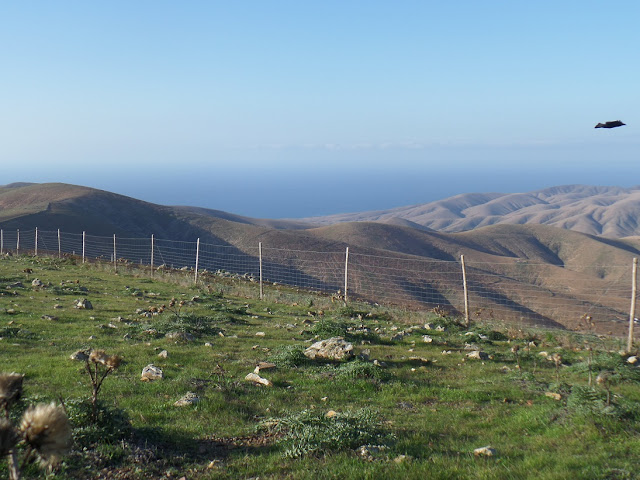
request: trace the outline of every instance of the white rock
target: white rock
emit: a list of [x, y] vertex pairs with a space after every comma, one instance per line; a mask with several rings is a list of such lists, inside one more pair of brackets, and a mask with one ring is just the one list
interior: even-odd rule
[[638, 357], [636, 356], [631, 356], [627, 358], [627, 363], [634, 365], [638, 363]]
[[269, 380], [260, 376], [253, 372], [250, 372], [245, 378], [245, 380], [258, 384], [269, 387], [273, 387], [273, 383]]
[[484, 352], [477, 350], [470, 352], [466, 354], [467, 357], [471, 359], [485, 360], [489, 358], [489, 356]]
[[160, 358], [166, 359], [168, 356], [168, 351], [166, 350], [162, 350], [158, 355], [159, 359]]
[[346, 341], [341, 337], [333, 337], [329, 339], [319, 341], [313, 344], [305, 350], [304, 354], [307, 358], [314, 359], [341, 360], [351, 358], [354, 354], [352, 344]]
[[493, 456], [496, 454], [496, 450], [494, 449], [490, 446], [486, 446], [484, 447], [476, 448], [473, 452], [475, 456]]
[[143, 368], [141, 378], [142, 381], [151, 381], [161, 379], [164, 377], [163, 372], [160, 368], [152, 364], [150, 364]]
[[200, 399], [195, 393], [191, 392], [187, 392], [183, 397], [174, 403], [174, 406], [178, 406], [179, 407], [191, 405], [198, 403]]

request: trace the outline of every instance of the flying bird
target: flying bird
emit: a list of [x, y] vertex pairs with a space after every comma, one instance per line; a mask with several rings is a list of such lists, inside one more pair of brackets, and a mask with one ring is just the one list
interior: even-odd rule
[[617, 121], [610, 121], [603, 123], [599, 123], [593, 128], [606, 128], [608, 129], [622, 126], [626, 125], [626, 124], [619, 120], [615, 120]]

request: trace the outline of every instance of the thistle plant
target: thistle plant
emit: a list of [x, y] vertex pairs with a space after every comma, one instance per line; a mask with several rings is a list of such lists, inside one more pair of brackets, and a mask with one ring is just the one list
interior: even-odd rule
[[[23, 376], [15, 373], [9, 374], [0, 374], [0, 401], [5, 413], [4, 417], [0, 418], [0, 456], [7, 456], [10, 480], [19, 480], [23, 468], [37, 455], [41, 466], [50, 469], [59, 462], [68, 451], [71, 445], [71, 429], [68, 418], [64, 409], [54, 403], [33, 405], [24, 412], [19, 427], [14, 426], [9, 418], [9, 409], [18, 402], [22, 394]], [[18, 462], [18, 453], [16, 449], [18, 444], [24, 444], [26, 448], [22, 462]]]
[[98, 396], [103, 383], [107, 376], [114, 371], [120, 366], [122, 361], [120, 357], [116, 355], [109, 355], [103, 350], [92, 350], [88, 353], [84, 352], [78, 352], [71, 357], [74, 359], [84, 361], [86, 371], [90, 379], [92, 391], [91, 398], [92, 410], [91, 421], [97, 423], [98, 400]]

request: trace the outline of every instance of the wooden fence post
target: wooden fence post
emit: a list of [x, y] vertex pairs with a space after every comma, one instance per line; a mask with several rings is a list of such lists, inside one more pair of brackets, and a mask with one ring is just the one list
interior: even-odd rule
[[36, 226], [35, 230], [35, 234], [34, 249], [34, 256], [38, 257], [38, 229]]
[[58, 247], [59, 258], [61, 258], [61, 236], [60, 229], [57, 229], [57, 233]]
[[116, 250], [116, 234], [114, 234], [113, 237], [113, 256], [114, 268], [116, 274], [117, 272], [117, 263]]
[[349, 247], [346, 247], [345, 262], [344, 284], [344, 302], [346, 303], [348, 300], [348, 271], [349, 251]]
[[634, 333], [635, 310], [636, 308], [637, 286], [637, 267], [638, 261], [637, 257], [633, 257], [632, 274], [632, 291], [630, 311], [629, 322], [629, 332], [627, 348], [627, 352], [630, 353], [633, 347]]
[[259, 289], [260, 299], [262, 300], [264, 296], [263, 291], [263, 269], [262, 248], [262, 242], [259, 242]]
[[83, 231], [82, 236], [82, 262], [84, 265], [85, 261], [85, 253], [86, 237], [86, 233], [87, 232]]
[[468, 293], [467, 281], [466, 274], [466, 268], [464, 259], [464, 255], [461, 255], [460, 257], [462, 269], [463, 281], [464, 303], [465, 320], [465, 324], [468, 328], [470, 324]]
[[16, 254], [19, 255], [20, 241], [20, 231], [21, 230], [17, 229], [17, 235], [16, 250]]
[[150, 261], [151, 273], [151, 277], [153, 277], [154, 273], [154, 234], [152, 234], [151, 237], [151, 254]]
[[200, 238], [198, 238], [197, 241], [196, 255], [195, 264], [195, 272], [194, 283], [197, 284], [198, 278], [198, 268], [199, 260], [200, 242]]
[[4, 240], [3, 231], [4, 230], [0, 229], [0, 254], [1, 256], [4, 252], [3, 253], [4, 247]]

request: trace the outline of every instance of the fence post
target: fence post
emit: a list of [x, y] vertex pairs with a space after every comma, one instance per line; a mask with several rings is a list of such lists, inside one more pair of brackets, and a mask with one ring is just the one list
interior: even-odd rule
[[633, 347], [634, 331], [634, 325], [636, 304], [637, 290], [637, 267], [638, 261], [637, 257], [633, 257], [632, 274], [632, 293], [630, 310], [629, 325], [629, 334], [628, 339], [627, 352], [630, 353]]
[[116, 274], [117, 272], [117, 266], [116, 247], [116, 234], [114, 234], [113, 237], [113, 256], [114, 268]]
[[86, 237], [86, 233], [87, 232], [83, 231], [82, 236], [82, 262], [84, 265], [85, 261], [85, 251]]
[[152, 233], [151, 238], [151, 254], [150, 261], [151, 273], [151, 277], [153, 277], [154, 271], [154, 236]]
[[262, 242], [259, 242], [259, 285], [260, 299], [262, 300], [264, 296], [263, 293], [263, 271], [262, 250]]
[[199, 258], [200, 242], [200, 238], [198, 238], [197, 241], [196, 255], [195, 264], [195, 272], [194, 283], [197, 284], [198, 276], [198, 268]]
[[3, 253], [4, 247], [4, 240], [3, 231], [4, 230], [0, 229], [0, 254], [1, 256], [4, 252]]
[[59, 258], [61, 258], [61, 238], [60, 229], [57, 229], [58, 248]]
[[34, 250], [34, 254], [37, 258], [38, 254], [38, 229], [39, 228], [35, 227], [35, 235]]
[[17, 237], [16, 250], [16, 254], [19, 255], [20, 241], [20, 231], [21, 230], [17, 229]]
[[464, 259], [464, 255], [461, 255], [460, 257], [462, 269], [463, 281], [464, 302], [465, 324], [468, 328], [470, 324], [468, 292], [466, 273], [466, 268]]
[[344, 284], [344, 301], [346, 304], [348, 297], [348, 269], [349, 251], [349, 247], [346, 247], [345, 262]]

